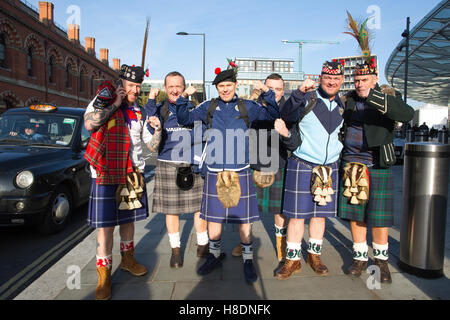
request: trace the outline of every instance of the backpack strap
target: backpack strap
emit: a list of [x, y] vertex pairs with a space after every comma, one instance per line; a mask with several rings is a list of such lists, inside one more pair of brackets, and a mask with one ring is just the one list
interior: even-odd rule
[[166, 100], [164, 100], [163, 104], [160, 111], [161, 116], [164, 122], [166, 122], [169, 116], [170, 116], [170, 112], [167, 98]]
[[247, 128], [250, 128], [250, 123], [248, 115], [248, 110], [247, 112], [246, 104], [245, 100], [241, 99], [238, 99], [238, 107], [240, 114], [241, 115], [236, 118], [239, 119], [243, 119], [245, 122], [247, 126]]
[[315, 91], [313, 92], [310, 100], [305, 108], [304, 112], [303, 113], [299, 118], [297, 122], [298, 125], [306, 115], [313, 110], [313, 109], [317, 104], [317, 100], [318, 98], [316, 93]]
[[218, 105], [218, 99], [216, 98], [212, 98], [214, 99], [211, 99], [207, 112], [206, 121], [208, 128], [211, 128], [212, 126], [212, 121], [213, 115]]

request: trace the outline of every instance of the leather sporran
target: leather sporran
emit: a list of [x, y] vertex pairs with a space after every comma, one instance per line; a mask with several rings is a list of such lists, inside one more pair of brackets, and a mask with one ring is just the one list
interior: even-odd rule
[[223, 204], [224, 208], [231, 208], [237, 206], [239, 202], [241, 195], [241, 190], [239, 176], [238, 172], [230, 171], [222, 171], [217, 174], [217, 180], [216, 185], [218, 197], [219, 201]]
[[344, 187], [343, 196], [349, 199], [349, 203], [352, 204], [357, 205], [365, 203], [369, 198], [369, 174], [368, 167], [362, 163], [354, 162], [350, 162], [345, 165], [343, 178], [344, 180]]
[[187, 167], [177, 167], [176, 184], [180, 190], [186, 191], [191, 190], [194, 185], [195, 180], [194, 173], [191, 165]]
[[261, 188], [265, 188], [269, 187], [274, 183], [275, 179], [275, 174], [272, 172], [262, 172], [257, 170], [253, 170], [253, 175], [252, 175], [254, 183], [259, 187]]
[[333, 201], [331, 197], [334, 193], [332, 186], [332, 180], [331, 176], [332, 172], [332, 168], [331, 167], [319, 165], [313, 168], [312, 172], [311, 181], [311, 192], [314, 196], [314, 200], [318, 205], [323, 206], [328, 205], [326, 204]]
[[140, 170], [136, 168], [132, 168], [135, 170], [132, 172], [127, 174], [126, 184], [122, 184], [118, 186], [115, 196], [120, 210], [131, 210], [138, 209], [142, 207], [140, 200], [142, 198], [144, 189], [144, 178]]

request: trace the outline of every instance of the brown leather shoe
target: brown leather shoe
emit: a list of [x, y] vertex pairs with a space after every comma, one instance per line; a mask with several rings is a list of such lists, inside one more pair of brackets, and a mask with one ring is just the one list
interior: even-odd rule
[[232, 256], [237, 257], [243, 256], [242, 255], [242, 249], [241, 244], [239, 244], [233, 249], [232, 254]]
[[147, 269], [142, 265], [138, 263], [134, 257], [134, 249], [132, 249], [127, 251], [121, 252], [122, 256], [121, 265], [121, 269], [124, 270], [128, 271], [135, 276], [141, 276], [146, 274], [147, 273]]
[[209, 244], [205, 244], [207, 245], [198, 245], [197, 248], [197, 257], [206, 258], [209, 254]]
[[379, 267], [380, 269], [380, 282], [383, 283], [392, 283], [392, 279], [390, 273], [388, 265], [388, 260], [382, 260], [375, 258], [374, 261], [375, 261], [375, 265]]
[[181, 254], [181, 248], [179, 247], [177, 248], [172, 248], [172, 255], [170, 261], [170, 267], [173, 268], [180, 268], [183, 266], [183, 262]]
[[319, 254], [313, 254], [309, 252], [307, 254], [307, 264], [309, 264], [315, 272], [316, 273], [322, 276], [326, 276], [328, 274], [328, 270], [327, 266], [322, 263], [321, 259]]
[[348, 274], [354, 277], [358, 277], [361, 276], [362, 271], [364, 271], [366, 270], [368, 265], [368, 261], [365, 261], [353, 259], [353, 263], [352, 264], [347, 270], [347, 274]]
[[105, 266], [100, 266], [102, 267], [97, 267], [98, 281], [98, 282], [95, 293], [95, 299], [98, 300], [109, 300], [111, 297], [111, 288], [112, 284], [111, 277], [111, 269], [110, 269]]
[[301, 272], [301, 264], [300, 260], [294, 260], [286, 259], [282, 267], [277, 271], [275, 275], [276, 279], [280, 280], [284, 280], [288, 279], [291, 275], [296, 274]]

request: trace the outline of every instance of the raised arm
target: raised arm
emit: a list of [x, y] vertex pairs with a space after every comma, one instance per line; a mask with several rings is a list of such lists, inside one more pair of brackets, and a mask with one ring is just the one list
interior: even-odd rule
[[147, 126], [144, 126], [144, 143], [145, 142], [148, 149], [152, 152], [158, 152], [159, 145], [161, 141], [161, 136], [162, 130], [161, 123], [158, 117], [154, 116], [152, 116], [147, 119], [147, 123], [148, 123], [150, 127], [154, 129], [154, 132], [149, 142], [148, 139], [149, 138], [145, 138], [145, 134], [150, 132]]
[[278, 104], [276, 103], [274, 91], [265, 86], [261, 81], [257, 81], [255, 85], [255, 89], [262, 92], [262, 99], [266, 102], [267, 106], [264, 106], [254, 101], [248, 101], [251, 106], [250, 110], [248, 111], [249, 115], [249, 120], [252, 122], [256, 120], [260, 121], [267, 120], [274, 120], [279, 118], [280, 114]]
[[414, 115], [414, 109], [403, 101], [400, 97], [387, 94], [384, 93], [376, 87], [375, 89], [371, 89], [369, 95], [366, 100], [366, 104], [370, 107], [377, 110], [390, 119], [395, 121], [406, 122], [410, 121]]
[[113, 104], [109, 106], [100, 109], [95, 107], [95, 101], [97, 98], [96, 96], [93, 101], [92, 100], [87, 110], [91, 109], [89, 107], [93, 106], [94, 111], [89, 112], [89, 111], [84, 114], [84, 124], [86, 129], [90, 131], [94, 131], [98, 130], [101, 126], [107, 122], [110, 117], [120, 106], [123, 100], [126, 96], [126, 90], [122, 87], [116, 88], [116, 93], [117, 97]]
[[196, 89], [193, 87], [188, 87], [183, 93], [176, 101], [176, 110], [177, 120], [179, 124], [184, 126], [187, 125], [192, 125], [196, 121], [201, 121], [206, 123], [207, 107], [208, 104], [204, 102], [195, 108], [189, 111], [189, 101], [188, 97], [195, 93]]

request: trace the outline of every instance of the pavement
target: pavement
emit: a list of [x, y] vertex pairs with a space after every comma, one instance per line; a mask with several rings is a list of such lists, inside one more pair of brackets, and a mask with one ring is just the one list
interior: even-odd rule
[[[398, 268], [400, 248], [400, 234], [403, 166], [394, 166], [395, 187], [395, 224], [389, 235], [389, 265], [393, 280], [392, 284], [381, 284], [380, 288], [376, 287], [370, 273], [365, 273], [359, 278], [354, 279], [343, 273], [352, 261], [352, 241], [348, 222], [336, 218], [327, 220], [323, 246], [322, 261], [329, 267], [329, 274], [324, 277], [316, 275], [306, 263], [306, 244], [303, 240], [302, 261], [302, 272], [285, 281], [275, 280], [274, 273], [279, 266], [276, 258], [273, 219], [272, 215], [263, 215], [261, 221], [253, 224], [254, 254], [254, 262], [259, 278], [255, 284], [249, 285], [244, 282], [242, 259], [231, 256], [231, 251], [239, 241], [237, 225], [223, 225], [222, 246], [227, 255], [221, 268], [204, 277], [197, 275], [196, 270], [205, 260], [196, 256], [196, 239], [192, 213], [180, 216], [180, 229], [184, 266], [180, 269], [170, 269], [169, 264], [171, 252], [163, 215], [152, 213], [147, 220], [135, 223], [135, 255], [137, 260], [148, 268], [148, 274], [137, 278], [120, 269], [119, 235], [117, 227], [114, 236], [112, 290], [112, 300], [299, 300], [323, 299], [332, 300], [360, 299], [365, 300], [409, 300], [450, 299], [450, 220], [449, 215], [450, 201], [448, 201], [445, 246], [444, 277], [437, 279], [424, 279], [404, 272]], [[17, 296], [14, 300], [93, 300], [97, 281], [95, 254], [96, 250], [96, 232], [94, 231], [39, 278]], [[373, 264], [372, 250], [369, 249], [369, 264]], [[148, 190], [152, 190], [153, 180], [148, 184]], [[372, 242], [369, 234], [368, 243], [370, 247]], [[308, 233], [306, 229], [304, 239], [308, 239]]]

